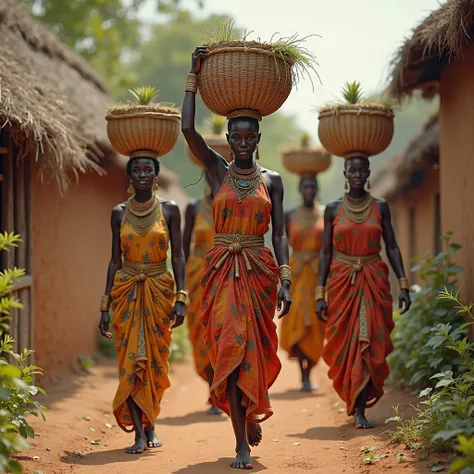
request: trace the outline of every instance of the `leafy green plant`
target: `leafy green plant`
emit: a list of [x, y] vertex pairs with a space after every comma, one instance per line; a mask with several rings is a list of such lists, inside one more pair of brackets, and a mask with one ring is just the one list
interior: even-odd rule
[[307, 148], [309, 147], [311, 143], [311, 139], [310, 134], [306, 132], [302, 132], [300, 136], [300, 142], [301, 148]]
[[422, 283], [421, 287], [412, 293], [412, 305], [409, 311], [401, 316], [396, 311], [394, 314], [395, 326], [392, 336], [394, 350], [388, 359], [390, 367], [390, 382], [403, 387], [420, 387], [434, 386], [436, 382], [432, 377], [433, 373], [451, 371], [455, 376], [464, 370], [463, 362], [460, 356], [443, 345], [444, 337], [438, 330], [451, 331], [453, 337], [465, 335], [468, 330], [463, 326], [464, 320], [463, 315], [458, 313], [450, 301], [436, 298], [440, 291], [445, 287], [450, 291], [454, 291], [458, 284], [457, 276], [463, 269], [455, 265], [453, 258], [454, 254], [460, 250], [461, 246], [451, 241], [453, 232], [448, 232], [443, 238], [445, 250], [433, 258], [429, 257], [422, 258], [411, 270], [418, 272]]
[[[7, 334], [12, 309], [22, 307], [21, 303], [11, 294], [16, 280], [24, 275], [24, 271], [17, 268], [0, 271], [0, 474], [7, 472], [18, 474], [23, 472], [20, 462], [11, 456], [30, 447], [26, 439], [35, 437], [34, 429], [28, 424], [27, 416], [43, 416], [47, 409], [33, 398], [39, 393], [46, 395], [42, 389], [34, 385], [34, 376], [41, 374], [41, 370], [36, 366], [26, 364], [33, 351], [26, 349], [19, 353], [14, 352], [14, 339]], [[0, 251], [9, 251], [21, 241], [20, 236], [6, 232], [0, 235]]]
[[188, 331], [187, 326], [184, 324], [179, 327], [173, 330], [172, 341], [170, 347], [171, 351], [169, 359], [170, 364], [177, 363], [184, 361], [188, 351], [189, 347]]
[[210, 120], [210, 127], [214, 135], [220, 135], [224, 132], [225, 128], [226, 121], [225, 117], [224, 117], [217, 115], [212, 115], [211, 119]]
[[348, 104], [357, 104], [361, 102], [363, 96], [360, 82], [355, 81], [353, 82], [346, 82], [346, 83], [342, 90], [342, 95], [345, 100]]
[[144, 86], [128, 90], [135, 100], [135, 104], [140, 105], [148, 105], [152, 103], [155, 103], [157, 98], [159, 94], [159, 90], [154, 87], [148, 86]]

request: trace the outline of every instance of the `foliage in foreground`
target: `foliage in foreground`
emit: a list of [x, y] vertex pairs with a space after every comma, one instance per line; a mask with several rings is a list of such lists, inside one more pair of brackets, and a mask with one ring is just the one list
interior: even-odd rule
[[[418, 408], [415, 416], [408, 420], [403, 420], [396, 408], [395, 416], [386, 421], [394, 421], [398, 423], [397, 428], [390, 435], [395, 442], [403, 443], [412, 448], [421, 448], [439, 451], [450, 451], [454, 449], [463, 455], [455, 458], [450, 467], [450, 473], [459, 472], [463, 474], [474, 474], [474, 342], [470, 341], [466, 335], [455, 329], [448, 323], [437, 329], [428, 343], [433, 344], [433, 339], [442, 341], [442, 345], [456, 357], [461, 359], [462, 364], [456, 376], [451, 369], [436, 373], [430, 378], [436, 382], [435, 388], [429, 387], [420, 392], [419, 396], [422, 400], [423, 409]], [[465, 305], [461, 303], [457, 292], [445, 288], [437, 297], [438, 300], [448, 302], [454, 307], [458, 315], [467, 316], [469, 321], [461, 326], [463, 330], [474, 324], [473, 304]]]
[[451, 292], [457, 288], [457, 276], [462, 269], [454, 264], [453, 255], [460, 250], [461, 246], [451, 241], [452, 233], [448, 232], [443, 238], [445, 251], [440, 252], [435, 258], [427, 257], [423, 258], [411, 271], [418, 271], [423, 284], [419, 290], [413, 293], [412, 305], [409, 311], [401, 316], [395, 313], [395, 328], [392, 334], [392, 339], [395, 348], [388, 360], [390, 367], [390, 382], [403, 387], [423, 387], [434, 386], [435, 382], [431, 377], [433, 373], [451, 371], [455, 377], [464, 370], [462, 358], [457, 354], [445, 347], [445, 339], [439, 330], [449, 330], [456, 337], [466, 336], [467, 329], [461, 327], [465, 321], [463, 315], [457, 312], [450, 301], [444, 298], [436, 298], [442, 287]]
[[[34, 429], [28, 424], [27, 415], [43, 416], [47, 409], [33, 398], [39, 393], [46, 395], [42, 389], [34, 385], [34, 376], [41, 374], [40, 369], [33, 365], [28, 365], [27, 361], [33, 351], [25, 349], [19, 354], [14, 352], [14, 339], [6, 333], [9, 329], [8, 322], [11, 316], [11, 310], [15, 308], [21, 308], [20, 302], [11, 294], [15, 281], [24, 275], [24, 270], [13, 268], [0, 272], [0, 410], [0, 474], [7, 472], [18, 474], [23, 472], [20, 462], [11, 456], [29, 447], [27, 439], [35, 437]], [[0, 251], [8, 251], [15, 247], [20, 240], [20, 236], [6, 232], [0, 235]]]

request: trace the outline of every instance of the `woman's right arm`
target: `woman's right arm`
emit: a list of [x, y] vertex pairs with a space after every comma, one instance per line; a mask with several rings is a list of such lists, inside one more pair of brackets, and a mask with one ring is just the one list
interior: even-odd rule
[[[106, 286], [104, 295], [109, 295], [112, 289], [116, 272], [122, 268], [122, 255], [120, 241], [120, 228], [123, 212], [123, 208], [120, 204], [113, 209], [111, 218], [112, 240], [112, 255], [108, 267], [106, 282]], [[112, 335], [109, 329], [110, 316], [108, 311], [102, 311], [99, 327], [102, 335], [110, 339]]]
[[196, 207], [196, 202], [193, 201], [189, 203], [186, 209], [185, 218], [185, 225], [183, 235], [183, 249], [186, 263], [187, 262], [190, 252], [191, 243], [194, 226], [196, 211], [195, 213]]

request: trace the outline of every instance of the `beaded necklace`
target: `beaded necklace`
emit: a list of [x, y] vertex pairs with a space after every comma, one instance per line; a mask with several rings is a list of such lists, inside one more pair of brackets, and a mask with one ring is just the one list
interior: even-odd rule
[[236, 193], [240, 204], [245, 197], [255, 191], [260, 185], [262, 180], [260, 167], [255, 164], [251, 169], [242, 169], [237, 167], [233, 161], [229, 167], [228, 172], [226, 175], [226, 179], [229, 184]]

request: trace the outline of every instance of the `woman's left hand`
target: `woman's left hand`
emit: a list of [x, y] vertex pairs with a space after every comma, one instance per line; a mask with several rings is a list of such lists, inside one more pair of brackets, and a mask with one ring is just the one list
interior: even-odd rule
[[400, 291], [399, 298], [399, 306], [400, 314], [402, 314], [406, 313], [409, 309], [411, 305], [411, 299], [409, 294], [409, 290], [404, 289]]
[[278, 293], [278, 306], [277, 308], [280, 313], [278, 317], [279, 319], [285, 316], [289, 311], [292, 303], [290, 295], [290, 284], [286, 279], [281, 283], [281, 287]]
[[178, 327], [182, 325], [184, 321], [185, 311], [185, 307], [184, 303], [180, 302], [176, 302], [173, 308], [172, 313], [170, 318], [171, 324], [171, 329], [177, 328]]

